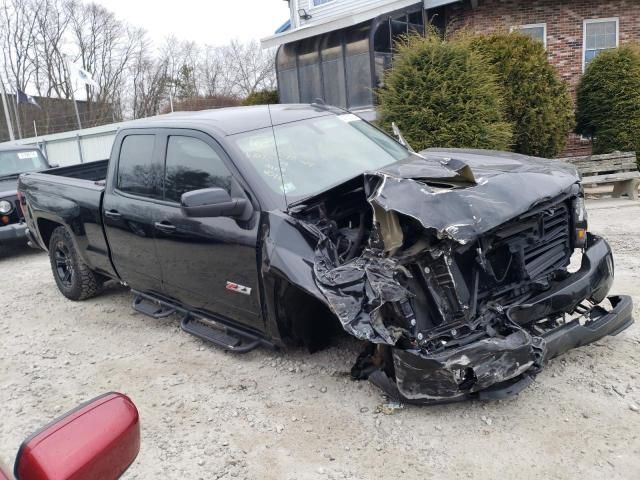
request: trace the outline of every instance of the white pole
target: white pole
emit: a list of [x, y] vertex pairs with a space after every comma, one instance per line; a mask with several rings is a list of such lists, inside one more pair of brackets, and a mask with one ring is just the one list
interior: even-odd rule
[[18, 133], [19, 138], [22, 139], [22, 134], [21, 121], [19, 109], [18, 96], [17, 89], [14, 98], [15, 114]]
[[170, 91], [169, 90], [170, 107], [172, 113], [174, 112], [174, 108], [172, 92]]
[[0, 85], [2, 97], [4, 113], [11, 142], [15, 140], [15, 137], [11, 120], [9, 113], [6, 92], [3, 81], [0, 78]]
[[296, 29], [296, 28], [300, 27], [300, 18], [298, 14], [299, 2], [299, 0], [293, 0], [290, 2], [291, 16], [291, 21], [292, 19], [291, 25], [292, 29]]
[[38, 136], [36, 122], [37, 121], [33, 120], [34, 134], [35, 138], [36, 137]]
[[75, 91], [73, 83], [72, 84], [68, 66], [66, 63], [70, 61], [67, 57], [66, 62], [63, 62], [67, 78], [70, 88], [76, 116], [78, 124], [79, 129], [82, 129], [82, 125], [81, 122], [78, 108], [75, 96]]

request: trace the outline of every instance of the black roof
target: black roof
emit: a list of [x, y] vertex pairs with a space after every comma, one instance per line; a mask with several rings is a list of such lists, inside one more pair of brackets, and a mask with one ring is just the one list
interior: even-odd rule
[[266, 105], [225, 108], [192, 112], [180, 112], [127, 122], [122, 128], [152, 128], [156, 127], [177, 128], [192, 128], [202, 130], [213, 130], [224, 136], [255, 130], [271, 126], [273, 120], [274, 125], [282, 124], [320, 116], [345, 113], [345, 111], [335, 107], [312, 104], [282, 104], [278, 105]]

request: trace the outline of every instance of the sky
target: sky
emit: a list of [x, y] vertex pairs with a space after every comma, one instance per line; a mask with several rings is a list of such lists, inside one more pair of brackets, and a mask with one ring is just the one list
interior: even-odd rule
[[115, 13], [117, 17], [126, 21], [132, 25], [145, 28], [156, 45], [159, 46], [168, 35], [172, 34], [181, 40], [195, 41], [199, 44], [224, 45], [234, 38], [243, 41], [257, 40], [270, 35], [289, 18], [288, 2], [281, 0], [210, 0], [206, 1], [198, 0], [159, 1], [147, 0], [94, 0], [94, 2], [101, 5]]

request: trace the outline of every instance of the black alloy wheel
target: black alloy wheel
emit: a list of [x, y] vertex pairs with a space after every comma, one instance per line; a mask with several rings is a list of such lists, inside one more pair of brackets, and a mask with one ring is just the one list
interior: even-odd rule
[[93, 271], [83, 260], [76, 249], [71, 233], [66, 227], [61, 226], [54, 229], [49, 241], [49, 254], [52, 271], [59, 290], [66, 297], [74, 301], [83, 300], [95, 296], [104, 282], [105, 278]]
[[53, 253], [56, 267], [55, 272], [59, 280], [65, 287], [70, 288], [72, 287], [73, 283], [74, 268], [69, 249], [61, 240], [56, 245], [55, 250]]

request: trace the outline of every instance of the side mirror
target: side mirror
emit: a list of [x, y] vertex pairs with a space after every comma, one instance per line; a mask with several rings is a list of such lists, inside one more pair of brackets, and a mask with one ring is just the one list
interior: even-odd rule
[[117, 479], [124, 473], [137, 456], [140, 446], [140, 428], [138, 411], [132, 401], [127, 397], [118, 393], [110, 393], [97, 398], [81, 406], [62, 417], [33, 435], [22, 444], [15, 462], [14, 473], [17, 480], [71, 479], [75, 480], [110, 479]]
[[189, 217], [218, 217], [222, 216], [231, 217], [237, 217], [242, 215], [245, 211], [248, 204], [247, 200], [243, 198], [232, 198], [227, 191], [221, 188], [209, 188], [188, 192], [183, 194], [181, 198], [181, 208], [185, 215]]
[[50, 163], [49, 165], [51, 169], [58, 168], [60, 165], [56, 163]]

